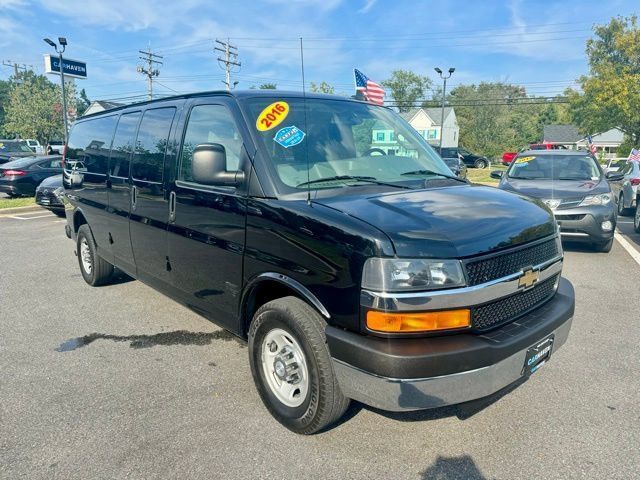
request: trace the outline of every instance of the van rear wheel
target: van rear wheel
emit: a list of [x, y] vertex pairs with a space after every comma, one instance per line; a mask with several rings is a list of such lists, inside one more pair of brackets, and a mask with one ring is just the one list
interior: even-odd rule
[[96, 254], [96, 247], [89, 225], [85, 224], [78, 229], [77, 242], [77, 255], [82, 276], [87, 283], [92, 286], [98, 286], [107, 283], [113, 274], [114, 266]]
[[325, 322], [313, 308], [296, 297], [285, 297], [266, 303], [255, 313], [249, 332], [249, 357], [252, 374], [259, 394], [266, 408], [282, 425], [299, 434], [313, 434], [329, 426], [341, 417], [349, 406], [349, 399], [342, 394], [334, 372], [324, 333]]

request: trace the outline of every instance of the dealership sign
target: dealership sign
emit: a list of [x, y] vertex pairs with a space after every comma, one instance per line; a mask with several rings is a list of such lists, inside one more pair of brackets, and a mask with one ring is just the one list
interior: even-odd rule
[[[87, 79], [87, 68], [85, 62], [63, 58], [63, 72], [65, 76], [82, 79]], [[45, 65], [45, 73], [54, 74], [60, 74], [60, 65], [59, 56], [44, 55]]]

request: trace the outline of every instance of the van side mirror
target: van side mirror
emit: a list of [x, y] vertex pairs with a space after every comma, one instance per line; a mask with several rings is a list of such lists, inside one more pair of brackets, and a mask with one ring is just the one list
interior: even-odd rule
[[499, 179], [502, 177], [503, 173], [503, 171], [497, 170], [490, 172], [490, 177], [492, 178]]
[[216, 143], [204, 143], [196, 146], [193, 152], [191, 168], [193, 181], [204, 185], [233, 186], [238, 185], [244, 181], [244, 171], [226, 171], [226, 151], [223, 145]]

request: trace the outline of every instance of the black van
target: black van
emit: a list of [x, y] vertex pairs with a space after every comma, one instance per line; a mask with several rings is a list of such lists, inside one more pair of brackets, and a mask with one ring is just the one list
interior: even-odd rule
[[[561, 277], [563, 253], [553, 215], [540, 201], [493, 188], [471, 185], [455, 176], [420, 135], [390, 109], [342, 97], [270, 91], [198, 93], [136, 104], [81, 118], [72, 128], [66, 155], [64, 182], [73, 211], [67, 211], [67, 235], [76, 241], [80, 270], [89, 285], [107, 284], [115, 266], [248, 341], [250, 365], [256, 386], [268, 410], [286, 427], [304, 435], [319, 431], [341, 417], [352, 399], [383, 409], [397, 411], [433, 408], [484, 397], [536, 371], [567, 340], [574, 310], [574, 293], [571, 284]], [[396, 144], [387, 151], [376, 144], [381, 131]]]

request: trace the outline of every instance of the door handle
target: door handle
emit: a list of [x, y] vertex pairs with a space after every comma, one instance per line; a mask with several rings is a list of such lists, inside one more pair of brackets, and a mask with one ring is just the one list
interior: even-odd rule
[[169, 221], [171, 222], [175, 221], [176, 201], [176, 195], [175, 191], [170, 192], [169, 201]]
[[137, 189], [135, 185], [132, 185], [131, 193], [132, 209], [133, 210], [135, 210], [136, 206], [137, 196]]

